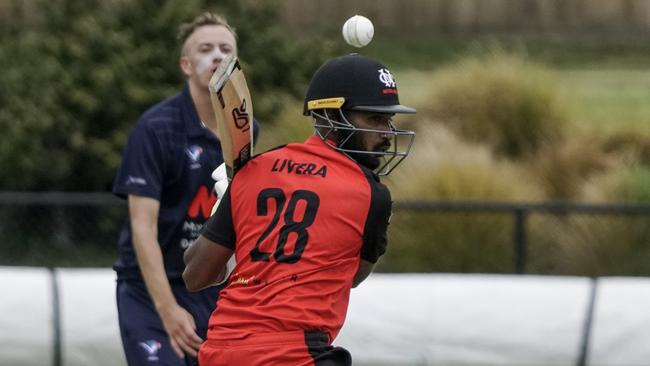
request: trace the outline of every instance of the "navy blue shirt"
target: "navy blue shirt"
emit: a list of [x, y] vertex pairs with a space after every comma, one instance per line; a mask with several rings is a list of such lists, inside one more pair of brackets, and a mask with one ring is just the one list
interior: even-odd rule
[[[158, 223], [158, 239], [161, 247], [165, 269], [169, 280], [180, 279], [184, 268], [182, 256], [186, 248], [199, 236], [204, 223], [209, 218], [212, 206], [216, 201], [211, 174], [214, 169], [224, 161], [219, 141], [211, 131], [204, 127], [198, 116], [187, 85], [179, 94], [154, 106], [144, 113], [131, 132], [122, 157], [122, 161], [114, 182], [113, 193], [122, 198], [132, 195], [145, 196], [158, 200], [160, 204]], [[119, 279], [142, 279], [133, 247], [130, 220], [127, 220], [120, 234], [118, 245], [118, 258], [113, 267], [116, 271]], [[254, 126], [255, 138], [258, 134], [259, 126], [255, 120]]]

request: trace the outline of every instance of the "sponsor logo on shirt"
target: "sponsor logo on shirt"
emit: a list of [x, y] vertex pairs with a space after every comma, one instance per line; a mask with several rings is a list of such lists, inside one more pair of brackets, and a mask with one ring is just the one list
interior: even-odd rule
[[216, 202], [217, 198], [215, 193], [209, 188], [205, 186], [200, 186], [194, 196], [188, 208], [187, 213], [187, 217], [194, 219], [200, 216], [204, 219], [210, 218], [212, 208]]
[[204, 224], [190, 220], [185, 220], [183, 223], [182, 229], [186, 237], [181, 239], [180, 243], [180, 247], [185, 250], [185, 249], [189, 248], [192, 244], [200, 235]]
[[232, 281], [231, 285], [235, 286], [236, 285], [240, 285], [247, 286], [252, 284], [253, 285], [258, 285], [262, 283], [261, 279], [257, 279], [255, 275], [253, 275], [248, 278], [246, 278], [239, 274], [236, 274], [236, 278]]
[[147, 360], [150, 361], [157, 361], [159, 360], [158, 353], [162, 346], [160, 342], [156, 340], [147, 340], [139, 343], [139, 347], [140, 345], [145, 351], [147, 355]]
[[197, 169], [201, 167], [200, 162], [200, 158], [203, 152], [203, 148], [201, 146], [197, 145], [193, 145], [186, 147], [185, 151], [187, 156], [188, 156], [190, 163], [190, 168], [193, 169]]
[[186, 218], [183, 224], [182, 229], [184, 233], [184, 238], [181, 239], [180, 246], [183, 249], [187, 249], [199, 236], [205, 222], [210, 217], [212, 209], [217, 199], [216, 194], [209, 188], [205, 186], [200, 186], [196, 192], [186, 212]]
[[135, 177], [130, 175], [127, 177], [126, 184], [127, 186], [132, 185], [138, 185], [143, 186], [147, 185], [147, 181], [143, 178], [139, 177]]

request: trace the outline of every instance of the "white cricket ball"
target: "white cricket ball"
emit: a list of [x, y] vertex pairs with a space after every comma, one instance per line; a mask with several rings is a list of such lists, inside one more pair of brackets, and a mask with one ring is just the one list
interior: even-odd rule
[[347, 20], [342, 27], [342, 34], [344, 39], [349, 45], [360, 48], [369, 44], [373, 37], [374, 33], [374, 27], [371, 21], [366, 17], [359, 15], [355, 15]]

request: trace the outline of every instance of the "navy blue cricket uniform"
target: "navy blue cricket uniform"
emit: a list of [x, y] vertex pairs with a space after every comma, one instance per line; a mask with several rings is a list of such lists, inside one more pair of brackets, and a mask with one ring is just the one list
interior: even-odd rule
[[[194, 316], [199, 336], [204, 339], [209, 317], [214, 309], [220, 287], [212, 287], [196, 293], [191, 293], [186, 290], [181, 276], [184, 269], [183, 252], [199, 235], [204, 224], [210, 216], [211, 209], [216, 200], [211, 173], [223, 160], [220, 144], [215, 135], [202, 125], [195, 108], [187, 85], [179, 94], [154, 106], [144, 113], [131, 132], [114, 183], [113, 193], [122, 198], [132, 195], [154, 198], [160, 202], [158, 225], [158, 238], [163, 256], [165, 270], [177, 302]], [[191, 365], [193, 360], [181, 360], [174, 352], [142, 278], [132, 243], [132, 231], [128, 219], [120, 234], [118, 245], [118, 258], [113, 267], [117, 273], [117, 299], [120, 328], [126, 357], [129, 365]], [[255, 138], [258, 134], [259, 125], [255, 122]]]

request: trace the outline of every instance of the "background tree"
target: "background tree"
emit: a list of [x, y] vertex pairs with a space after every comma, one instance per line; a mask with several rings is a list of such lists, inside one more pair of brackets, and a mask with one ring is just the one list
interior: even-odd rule
[[272, 116], [280, 112], [287, 96], [300, 97], [309, 77], [320, 63], [335, 51], [331, 43], [299, 41], [279, 26], [277, 7], [265, 2], [228, 0], [217, 3], [201, 0], [178, 1], [174, 0], [103, 1], [99, 0], [35, 0], [12, 2], [0, 28], [0, 39], [3, 45], [0, 49], [0, 117], [0, 165], [4, 168], [0, 180], [0, 190], [42, 190], [97, 191], [109, 190], [127, 134], [140, 114], [153, 104], [176, 93], [182, 85], [184, 78], [177, 66], [179, 51], [176, 39], [178, 25], [209, 9], [223, 13], [236, 28], [243, 61], [255, 103], [255, 115], [267, 125], [272, 123]]

